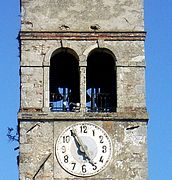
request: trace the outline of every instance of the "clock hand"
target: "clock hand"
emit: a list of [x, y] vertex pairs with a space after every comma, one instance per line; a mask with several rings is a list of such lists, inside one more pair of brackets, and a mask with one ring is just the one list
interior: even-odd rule
[[87, 146], [85, 145], [84, 144], [81, 139], [77, 134], [75, 129], [72, 129], [71, 131], [73, 136], [79, 145], [80, 147], [80, 151], [82, 151], [85, 155], [89, 161], [90, 163], [94, 165], [94, 163], [91, 158], [90, 155], [89, 151], [87, 150]]

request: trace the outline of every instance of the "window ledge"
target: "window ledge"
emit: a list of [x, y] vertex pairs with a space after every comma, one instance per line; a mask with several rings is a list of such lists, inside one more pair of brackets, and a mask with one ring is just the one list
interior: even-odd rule
[[142, 120], [147, 121], [148, 119], [148, 114], [146, 110], [144, 109], [141, 109], [137, 110], [130, 111], [116, 112], [75, 112], [26, 112], [20, 111], [18, 114], [18, 119], [21, 120], [45, 120], [49, 121], [51, 120], [55, 121], [66, 120], [103, 120], [117, 120], [115, 121], [122, 120]]

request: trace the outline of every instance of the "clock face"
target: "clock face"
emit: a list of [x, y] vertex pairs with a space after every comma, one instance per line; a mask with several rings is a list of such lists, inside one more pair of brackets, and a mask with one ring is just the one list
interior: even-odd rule
[[111, 158], [112, 154], [112, 143], [109, 136], [108, 135], [102, 128], [96, 125], [91, 123], [87, 123], [83, 122], [84, 123], [79, 123], [72, 125], [68, 127], [62, 132], [57, 140], [56, 145], [56, 156], [58, 161], [63, 168], [68, 172], [74, 175], [79, 176], [91, 176], [96, 174], [103, 170], [108, 164]]

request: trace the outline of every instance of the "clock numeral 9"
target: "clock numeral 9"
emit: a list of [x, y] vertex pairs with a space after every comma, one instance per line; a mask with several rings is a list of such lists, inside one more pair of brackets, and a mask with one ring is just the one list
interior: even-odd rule
[[63, 143], [69, 143], [70, 140], [70, 136], [63, 136]]
[[66, 147], [64, 146], [62, 146], [62, 153], [65, 153], [66, 151]]
[[81, 133], [87, 133], [87, 126], [83, 125], [84, 126], [80, 126]]
[[86, 165], [82, 165], [82, 172], [85, 173], [86, 173], [87, 169], [86, 171]]

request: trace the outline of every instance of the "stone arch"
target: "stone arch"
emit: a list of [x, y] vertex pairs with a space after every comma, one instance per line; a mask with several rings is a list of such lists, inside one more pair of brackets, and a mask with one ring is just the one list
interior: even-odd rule
[[57, 54], [61, 53], [61, 52], [65, 53], [70, 54], [76, 58], [76, 60], [80, 61], [79, 60], [79, 57], [76, 52], [77, 51], [75, 51], [72, 49], [68, 47], [59, 47], [61, 48], [57, 48], [52, 52], [51, 57], [50, 59]]
[[116, 59], [114, 54], [109, 49], [105, 48], [95, 48], [88, 54], [87, 61], [87, 75], [86, 79], [87, 85], [86, 90], [87, 88], [87, 105], [89, 110], [90, 108], [90, 111], [95, 111], [112, 112], [116, 111], [117, 102], [116, 91], [116, 63]]
[[60, 43], [60, 42], [57, 44], [49, 48], [49, 49], [45, 54], [45, 56], [43, 60], [43, 65], [46, 66], [50, 66], [50, 60], [53, 54], [58, 52], [62, 48], [68, 49], [68, 51], [76, 56], [78, 61], [79, 61], [78, 55], [79, 53], [78, 54], [77, 49], [70, 44], [65, 41], [61, 41], [64, 43]]
[[86, 57], [90, 56], [89, 55], [94, 49], [99, 48], [107, 50], [110, 54], [111, 52], [111, 54], [114, 58], [115, 61], [117, 61], [117, 60], [114, 54], [114, 50], [113, 46], [110, 45], [105, 43], [104, 41], [99, 41], [99, 39], [96, 43], [88, 47], [87, 47], [83, 53], [84, 56]]
[[75, 51], [69, 48], [65, 48], [63, 47], [56, 49], [52, 54], [50, 60], [49, 78], [50, 96], [50, 102], [51, 110], [54, 111], [72, 111], [74, 107], [79, 105], [78, 104], [80, 103], [79, 84], [79, 58]]

